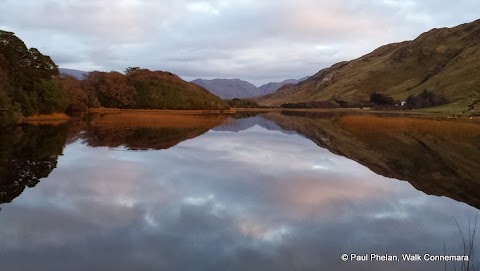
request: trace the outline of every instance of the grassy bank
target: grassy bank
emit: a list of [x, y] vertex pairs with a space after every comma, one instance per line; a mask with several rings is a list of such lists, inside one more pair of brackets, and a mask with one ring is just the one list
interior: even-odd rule
[[219, 113], [228, 114], [232, 114], [237, 112], [237, 109], [219, 110], [173, 110], [151, 109], [123, 109], [101, 108], [90, 108], [87, 112], [94, 113], [117, 113], [121, 112], [140, 113], [153, 113], [157, 114], [178, 115], [188, 115], [211, 114], [221, 114]]
[[27, 117], [22, 118], [20, 122], [23, 123], [35, 124], [40, 125], [57, 125], [62, 124], [68, 121], [70, 118], [69, 116], [63, 113], [54, 113], [50, 114], [37, 114]]

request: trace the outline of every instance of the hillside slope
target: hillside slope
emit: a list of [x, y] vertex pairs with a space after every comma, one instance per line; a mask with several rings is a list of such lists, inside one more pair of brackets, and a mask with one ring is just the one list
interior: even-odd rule
[[244, 98], [250, 98], [264, 95], [269, 94], [277, 90], [283, 86], [289, 84], [295, 84], [301, 82], [309, 77], [305, 77], [301, 79], [288, 79], [281, 82], [270, 82], [259, 87], [257, 87], [249, 82], [244, 80], [236, 79], [215, 79], [211, 80], [199, 79], [193, 80], [192, 83], [196, 84], [205, 88], [214, 94], [218, 96], [223, 99]]
[[192, 83], [184, 81], [176, 75], [169, 72], [161, 71], [152, 71], [145, 69], [136, 69], [128, 71], [126, 75], [116, 72], [109, 73], [93, 71], [83, 81], [84, 89], [95, 93], [99, 105], [109, 108], [144, 109], [170, 109], [179, 110], [202, 109], [223, 109], [228, 108], [228, 105], [218, 97], [209, 92], [204, 88]]
[[272, 93], [276, 91], [280, 88], [288, 84], [296, 84], [307, 79], [308, 77], [309, 76], [299, 79], [288, 79], [281, 82], [270, 82], [259, 87], [259, 95], [264, 95]]
[[293, 86], [289, 85], [283, 87], [273, 93], [260, 98], [256, 101], [261, 104], [278, 106], [285, 103], [290, 103], [314, 101], [329, 101], [336, 104], [347, 104], [352, 105], [368, 101], [370, 93], [379, 92], [399, 100], [404, 100], [410, 95], [415, 95], [427, 90], [444, 96], [450, 100], [450, 104], [442, 108], [458, 111], [480, 111], [480, 20], [450, 28], [434, 29], [424, 33], [414, 40], [390, 44], [381, 47], [366, 55], [354, 60], [337, 63], [329, 68], [324, 69], [308, 79]]

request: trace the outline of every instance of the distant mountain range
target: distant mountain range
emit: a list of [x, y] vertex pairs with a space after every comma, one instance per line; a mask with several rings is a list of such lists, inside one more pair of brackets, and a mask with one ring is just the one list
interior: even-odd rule
[[79, 70], [63, 68], [59, 68], [59, 70], [60, 74], [64, 74], [72, 76], [80, 80], [84, 78], [89, 72]]
[[[223, 99], [244, 98], [248, 98], [266, 95], [274, 92], [280, 88], [288, 84], [295, 84], [307, 79], [309, 76], [299, 79], [288, 79], [281, 82], [271, 82], [261, 86], [257, 87], [249, 82], [238, 79], [215, 79], [211, 80], [201, 79], [197, 79], [190, 82], [193, 83], [204, 88]], [[60, 73], [72, 76], [80, 80], [89, 74], [89, 72], [80, 70], [63, 68], [59, 68]]]
[[434, 29], [422, 34], [414, 40], [390, 44], [380, 47], [372, 52], [357, 59], [338, 63], [328, 68], [321, 70], [316, 74], [308, 79], [295, 85], [284, 86], [273, 93], [257, 99], [258, 104], [277, 106], [288, 103], [323, 102], [340, 105], [353, 105], [369, 101], [371, 93], [378, 92], [398, 100], [404, 100], [411, 95], [418, 95], [425, 90], [446, 97], [451, 103], [438, 108], [438, 112], [480, 112], [480, 20], [450, 28], [444, 28]]
[[237, 79], [216, 79], [210, 80], [202, 79], [198, 79], [191, 81], [191, 82], [203, 87], [223, 99], [244, 98], [248, 98], [265, 95], [271, 93], [275, 91], [281, 87], [287, 84], [294, 84], [298, 83], [303, 80], [307, 79], [309, 77], [305, 77], [299, 80], [295, 79], [291, 79], [285, 80], [281, 82], [271, 82], [260, 87], [257, 87], [249, 82], [243, 80]]
[[258, 88], [262, 94], [260, 95], [264, 95], [275, 92], [275, 91], [284, 86], [290, 84], [296, 84], [305, 80], [309, 78], [309, 76], [307, 76], [300, 79], [288, 79], [281, 82], [271, 82], [261, 86], [261, 87]]

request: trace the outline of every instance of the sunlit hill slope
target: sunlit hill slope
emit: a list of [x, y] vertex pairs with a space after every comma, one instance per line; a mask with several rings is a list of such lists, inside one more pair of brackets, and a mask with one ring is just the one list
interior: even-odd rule
[[385, 45], [364, 56], [354, 60], [337, 63], [329, 68], [324, 69], [308, 79], [295, 85], [287, 85], [273, 93], [259, 98], [258, 102], [263, 105], [278, 106], [282, 104], [315, 101], [329, 102], [335, 105], [349, 105], [353, 106], [363, 103], [368, 102], [370, 94], [377, 92], [390, 96], [397, 100], [404, 100], [410, 95], [416, 95], [425, 90], [444, 96], [449, 100], [449, 104], [439, 107], [436, 111], [469, 112], [480, 112], [480, 20], [450, 28], [433, 29], [421, 35], [413, 41], [407, 41]]

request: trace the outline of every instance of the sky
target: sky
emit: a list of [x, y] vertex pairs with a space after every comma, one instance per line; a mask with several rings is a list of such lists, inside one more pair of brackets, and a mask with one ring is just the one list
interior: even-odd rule
[[222, 78], [240, 78], [258, 85], [268, 82], [307, 76], [338, 62], [359, 57], [387, 43], [413, 39], [420, 34], [433, 28], [449, 27], [479, 19], [480, 0], [325, 0], [202, 0], [0, 0], [0, 29], [15, 32], [28, 46], [37, 48], [43, 53], [50, 56], [61, 67], [83, 70], [120, 71], [132, 66], [173, 72], [186, 80]]

